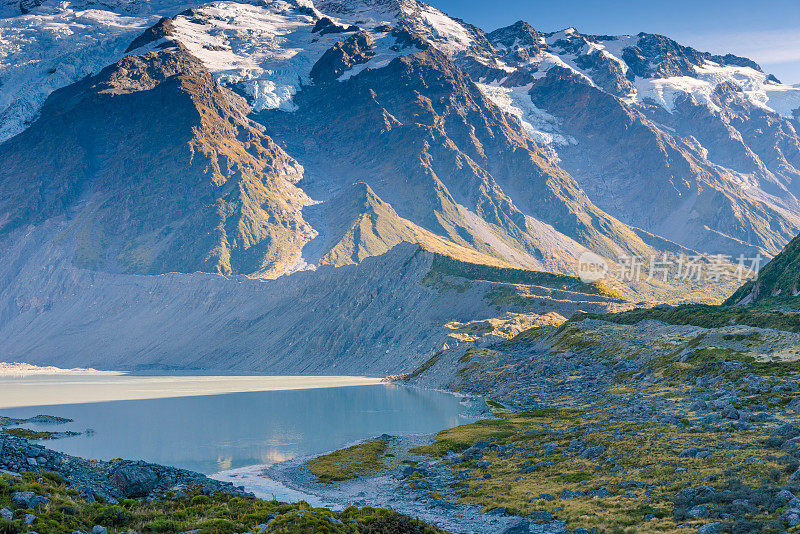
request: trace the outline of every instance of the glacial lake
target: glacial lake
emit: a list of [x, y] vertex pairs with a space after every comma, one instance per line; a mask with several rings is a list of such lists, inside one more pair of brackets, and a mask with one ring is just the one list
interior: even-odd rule
[[69, 418], [75, 422], [59, 425], [27, 424], [22, 426], [36, 430], [94, 432], [40, 443], [55, 450], [86, 458], [108, 460], [114, 458], [142, 460], [211, 474], [253, 465], [267, 464], [331, 450], [384, 433], [398, 435], [430, 433], [471, 421], [457, 397], [443, 392], [414, 389], [366, 378], [348, 377], [163, 377], [119, 375], [77, 376], [0, 377], [0, 415], [18, 418], [27, 418], [40, 414]]

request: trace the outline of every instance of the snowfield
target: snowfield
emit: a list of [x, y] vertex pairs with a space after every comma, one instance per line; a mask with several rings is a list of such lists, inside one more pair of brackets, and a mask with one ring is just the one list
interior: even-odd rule
[[[301, 86], [311, 83], [311, 69], [327, 50], [355, 32], [332, 33], [313, 32], [316, 20], [309, 14], [309, 7], [281, 0], [275, 0], [255, 5], [233, 2], [216, 2], [196, 10], [190, 15], [180, 15], [174, 20], [178, 39], [225, 85], [241, 87], [250, 98], [254, 111], [277, 109], [290, 112], [296, 109], [292, 99]], [[384, 22], [377, 18], [360, 22], [359, 28], [369, 33], [375, 46], [375, 55], [369, 62], [358, 65], [340, 77], [341, 81], [368, 68], [382, 68], [397, 56], [415, 51], [411, 49], [395, 50], [397, 42], [391, 35], [378, 29]], [[346, 28], [352, 26], [349, 21], [332, 17], [334, 24]]]
[[480, 90], [496, 105], [502, 110], [518, 118], [528, 135], [540, 145], [559, 145], [564, 146], [577, 144], [577, 140], [570, 136], [559, 133], [560, 120], [552, 115], [538, 108], [531, 100], [529, 93], [531, 85], [509, 88], [496, 85], [477, 84]]
[[690, 95], [713, 111], [718, 113], [721, 109], [711, 101], [711, 95], [717, 86], [724, 83], [730, 83], [740, 88], [744, 94], [752, 104], [787, 118], [793, 118], [793, 112], [800, 108], [800, 87], [767, 80], [767, 75], [750, 67], [722, 66], [712, 62], [707, 62], [703, 66], [694, 68], [697, 73], [696, 77], [682, 76], [677, 77], [646, 79], [636, 79], [637, 93], [634, 100], [638, 102], [649, 99], [660, 105], [670, 112], [674, 112], [674, 104], [677, 97], [684, 94]]
[[[262, 2], [213, 2], [177, 0], [109, 0], [105, 2], [70, 1], [58, 2], [51, 0], [23, 15], [16, 5], [4, 4], [0, 11], [0, 142], [24, 130], [36, 117], [45, 99], [53, 91], [94, 73], [121, 58], [131, 41], [163, 16], [174, 16], [178, 37], [222, 83], [239, 88], [248, 95], [256, 112], [265, 109], [295, 110], [293, 98], [300, 86], [310, 83], [310, 70], [327, 49], [353, 33], [312, 32], [317, 18], [328, 17], [342, 28], [354, 25], [370, 34], [375, 44], [374, 57], [341, 76], [342, 81], [366, 69], [382, 68], [398, 56], [415, 50], [399, 49], [391, 35], [377, 30], [385, 24], [410, 28], [452, 59], [467, 57], [511, 73], [517, 68], [531, 69], [535, 78], [543, 77], [553, 65], [569, 69], [595, 84], [590, 73], [576, 66], [578, 56], [597, 53], [618, 64], [624, 73], [629, 69], [621, 57], [625, 48], [636, 44], [638, 37], [591, 38], [571, 28], [542, 37], [541, 45], [546, 47], [524, 64], [512, 67], [477, 50], [477, 30], [417, 0], [266, 0]], [[718, 84], [730, 82], [740, 87], [753, 104], [788, 118], [800, 107], [800, 87], [769, 81], [767, 75], [749, 67], [723, 66], [710, 62], [697, 68], [697, 76], [634, 80], [635, 92], [626, 98], [632, 105], [649, 99], [672, 113], [676, 97], [687, 93], [717, 112], [709, 96]], [[506, 93], [483, 85], [484, 92], [507, 111], [520, 117], [533, 137], [545, 146], [571, 141], [556, 136], [549, 119], [530, 106], [518, 88]], [[561, 49], [563, 42], [577, 37], [588, 40], [579, 51]], [[195, 11], [177, 15], [193, 7]], [[509, 50], [499, 45], [497, 51]]]
[[46, 98], [53, 91], [93, 74], [120, 58], [131, 41], [146, 28], [156, 23], [160, 16], [153, 14], [137, 16], [121, 15], [110, 11], [92, 10], [78, 11], [68, 8], [41, 9], [34, 14], [0, 19], [0, 142], [20, 132], [34, 120]]

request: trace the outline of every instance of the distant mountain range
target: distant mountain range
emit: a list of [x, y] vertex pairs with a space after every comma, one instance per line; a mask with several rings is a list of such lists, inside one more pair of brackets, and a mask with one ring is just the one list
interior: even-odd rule
[[[431, 255], [502, 269], [528, 269], [575, 275], [580, 255], [590, 250], [614, 263], [622, 255], [647, 257], [667, 253], [774, 256], [800, 231], [800, 87], [783, 84], [747, 58], [703, 53], [658, 35], [588, 36], [571, 29], [545, 34], [524, 21], [489, 33], [416, 0], [189, 2], [15, 0], [0, 5], [0, 244], [6, 261], [0, 268], [0, 334], [14, 340], [8, 355], [33, 362], [58, 364], [103, 366], [105, 356], [86, 356], [94, 350], [112, 351], [128, 321], [156, 311], [142, 304], [161, 282], [151, 277], [173, 272], [168, 293], [189, 307], [221, 297], [201, 272], [226, 276], [220, 284], [253, 284], [236, 276], [271, 280], [269, 292], [299, 284], [309, 288], [334, 279], [353, 301], [375, 292], [370, 268], [406, 267], [404, 252], [367, 262], [406, 242]], [[246, 364], [232, 356], [174, 357], [175, 347], [148, 333], [145, 320], [124, 351], [130, 365], [266, 368], [291, 368], [251, 350]], [[315, 322], [341, 320], [340, 312], [310, 316], [296, 307], [259, 309], [254, 294], [237, 288], [219, 308], [253, 305], [245, 331], [272, 318], [294, 331]], [[417, 297], [424, 269], [402, 299], [380, 303], [414, 313], [426, 300]], [[66, 331], [78, 334], [92, 328], [103, 341], [81, 343], [81, 358], [68, 342], [52, 343]], [[346, 328], [334, 354], [347, 356], [357, 335]], [[200, 331], [225, 318], [215, 312], [191, 324]], [[390, 370], [389, 357], [362, 364], [364, 369]], [[490, 313], [484, 305], [469, 307], [478, 319]], [[34, 343], [26, 325], [41, 321]], [[643, 288], [616, 288], [632, 298]], [[221, 329], [217, 336], [236, 336], [239, 329]], [[307, 367], [330, 372], [333, 366], [315, 363]], [[400, 347], [393, 337], [388, 354]]]

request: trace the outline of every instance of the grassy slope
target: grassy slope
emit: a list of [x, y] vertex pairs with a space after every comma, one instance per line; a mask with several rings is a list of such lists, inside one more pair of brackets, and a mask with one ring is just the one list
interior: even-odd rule
[[658, 320], [668, 324], [683, 325], [692, 325], [710, 328], [715, 328], [738, 324], [764, 328], [770, 328], [795, 332], [800, 331], [800, 313], [774, 310], [766, 308], [748, 308], [695, 304], [690, 304], [671, 308], [640, 308], [618, 313], [598, 315], [587, 314], [582, 316], [577, 316], [574, 320], [583, 320], [590, 317], [620, 324], [635, 324], [644, 320]]
[[431, 273], [458, 277], [470, 280], [483, 280], [501, 283], [528, 285], [537, 285], [559, 289], [603, 296], [616, 299], [623, 299], [622, 295], [612, 288], [598, 282], [587, 284], [576, 277], [546, 272], [464, 262], [441, 254], [436, 254], [431, 269]]
[[[570, 527], [598, 528], [602, 532], [683, 532], [676, 526], [681, 522], [696, 526], [709, 521], [690, 519], [683, 512], [673, 513], [675, 494], [688, 485], [699, 486], [707, 483], [708, 477], [723, 480], [734, 475], [745, 485], [756, 487], [773, 477], [773, 484], [787, 483], [787, 469], [774, 460], [748, 464], [743, 462], [749, 457], [774, 454], [758, 432], [731, 431], [727, 437], [716, 431], [699, 432], [674, 425], [645, 425], [632, 422], [604, 423], [595, 410], [579, 411], [546, 409], [501, 415], [498, 419], [480, 421], [441, 432], [433, 444], [413, 451], [440, 458], [452, 451], [462, 451], [480, 440], [490, 440], [496, 448], [487, 451], [482, 459], [459, 464], [469, 475], [457, 488], [461, 495], [460, 502], [482, 505], [486, 510], [501, 507], [514, 514], [530, 515], [538, 511], [546, 511], [567, 522]], [[679, 454], [690, 446], [713, 449], [722, 438], [738, 447], [725, 453], [704, 458], [684, 458]], [[588, 447], [606, 447], [613, 443], [613, 450], [606, 449], [597, 458], [585, 458], [577, 452], [567, 452], [572, 439], [582, 439]], [[511, 457], [497, 452], [506, 446], [522, 452]], [[542, 451], [545, 443], [556, 443], [558, 451], [550, 454]], [[770, 513], [755, 513], [751, 519], [769, 521]], [[630, 496], [642, 497], [645, 492], [650, 496], [650, 503]], [[618, 486], [624, 480], [632, 480], [630, 487]], [[589, 495], [572, 497], [565, 490]], [[650, 513], [655, 519], [644, 521]]]
[[726, 304], [738, 304], [752, 294], [753, 299], [746, 303], [800, 305], [800, 296], [797, 296], [798, 286], [800, 282], [800, 235], [787, 245], [783, 251], [772, 259], [760, 272], [757, 280], [746, 283], [727, 300]]
[[384, 456], [388, 445], [382, 440], [375, 440], [343, 449], [315, 458], [307, 463], [307, 468], [322, 482], [330, 482], [348, 480], [375, 473], [386, 467]]
[[503, 260], [453, 242], [435, 234], [399, 216], [391, 206], [379, 198], [366, 183], [356, 183], [330, 202], [327, 209], [330, 231], [336, 243], [329, 243], [329, 247], [319, 262], [322, 265], [340, 266], [359, 263], [365, 258], [383, 254], [396, 245], [402, 242], [415, 243], [432, 252], [443, 254], [468, 262], [497, 266], [511, 266]]
[[[264, 533], [353, 533], [416, 532], [423, 534], [435, 534], [443, 531], [388, 510], [368, 508], [349, 508], [340, 512], [314, 508], [303, 502], [292, 504], [238, 497], [228, 494], [203, 495], [199, 493], [149, 502], [128, 499], [116, 504], [86, 501], [78, 496], [78, 492], [65, 486], [60, 476], [54, 473], [23, 473], [21, 479], [0, 473], [0, 509], [7, 507], [14, 512], [13, 522], [0, 519], [0, 534], [14, 534], [34, 530], [40, 534], [68, 534], [76, 530], [91, 531], [94, 524], [106, 527], [109, 533], [136, 532], [147, 534], [174, 533], [198, 530], [198, 534], [229, 534], [252, 531], [256, 525], [269, 523]], [[12, 505], [11, 495], [17, 491], [32, 491], [40, 495], [49, 494], [50, 502], [33, 510], [23, 510]], [[31, 526], [23, 526], [25, 514], [33, 513], [36, 517]]]

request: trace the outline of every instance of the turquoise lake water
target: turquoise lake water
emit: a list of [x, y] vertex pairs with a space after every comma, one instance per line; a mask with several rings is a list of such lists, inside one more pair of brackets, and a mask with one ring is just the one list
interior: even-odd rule
[[[114, 458], [137, 459], [194, 470], [208, 474], [258, 464], [268, 464], [310, 454], [320, 453], [384, 433], [398, 435], [430, 433], [468, 422], [458, 398], [447, 393], [414, 389], [390, 384], [376, 384], [359, 386], [263, 391], [176, 397], [170, 397], [167, 389], [163, 394], [166, 398], [0, 408], [0, 415], [21, 418], [44, 414], [74, 419], [73, 423], [61, 425], [24, 425], [29, 428], [53, 431], [94, 431], [80, 436], [42, 442], [48, 447], [80, 457], [107, 460]], [[52, 378], [49, 398], [58, 397], [59, 378]], [[0, 384], [0, 405], [9, 390]], [[128, 388], [137, 381], [127, 377]], [[18, 389], [26, 379], [16, 379]]]

